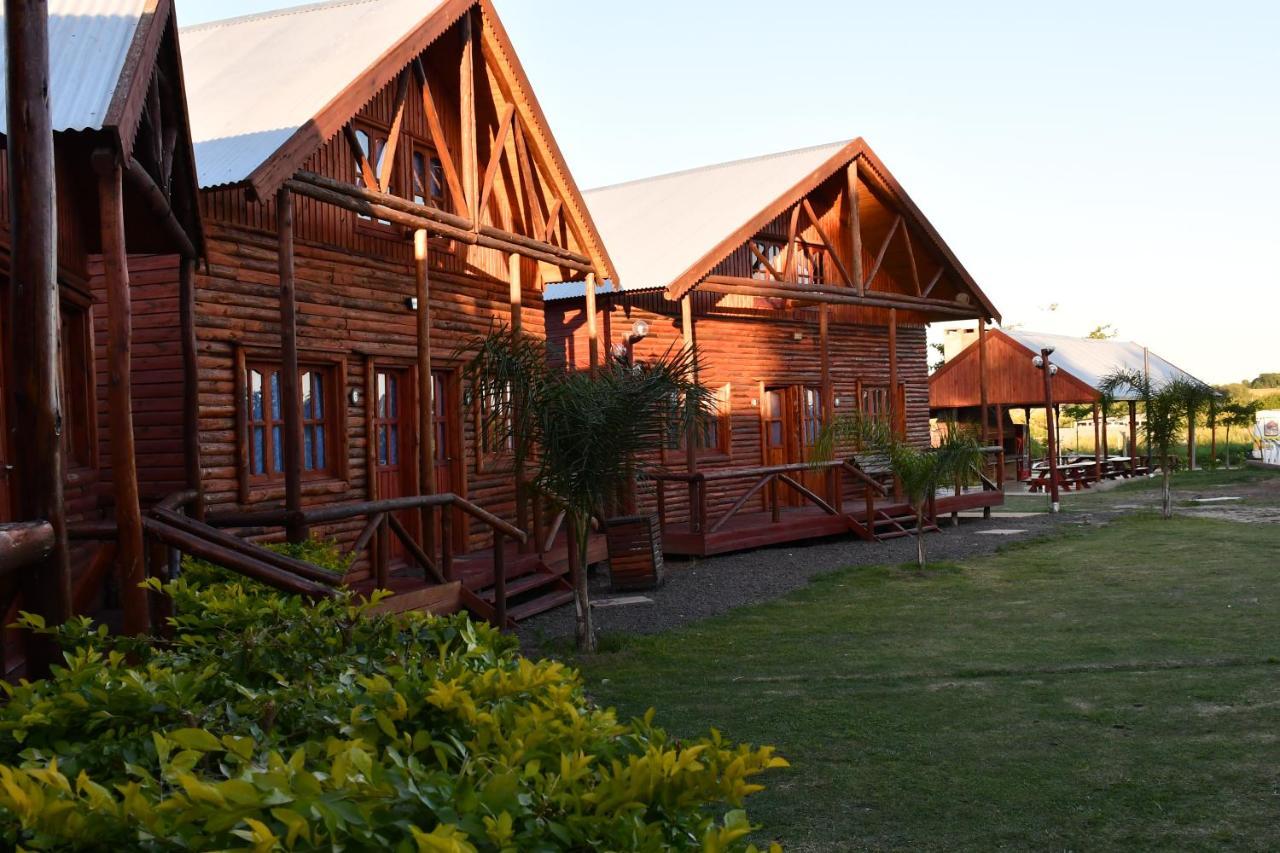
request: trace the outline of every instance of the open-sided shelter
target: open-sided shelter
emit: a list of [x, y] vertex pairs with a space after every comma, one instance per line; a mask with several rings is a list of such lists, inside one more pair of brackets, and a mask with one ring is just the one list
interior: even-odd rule
[[584, 195], [621, 273], [620, 290], [557, 286], [547, 302], [551, 357], [578, 369], [607, 357], [643, 359], [673, 346], [696, 345], [700, 358], [699, 379], [718, 393], [719, 417], [693, 445], [654, 448], [638, 498], [640, 510], [659, 512], [668, 552], [706, 554], [851, 530], [866, 537], [900, 531], [889, 499], [874, 510], [864, 473], [842, 459], [814, 468], [811, 450], [823, 424], [842, 412], [858, 410], [891, 419], [897, 430], [924, 446], [929, 439], [925, 324], [935, 320], [998, 317], [997, 311], [904, 189], [863, 140], [856, 139], [644, 179], [590, 191]]

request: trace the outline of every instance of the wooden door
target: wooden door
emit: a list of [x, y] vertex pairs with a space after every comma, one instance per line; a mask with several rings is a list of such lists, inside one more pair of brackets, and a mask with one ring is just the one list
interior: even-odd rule
[[454, 468], [460, 457], [457, 431], [454, 427], [454, 419], [453, 414], [456, 410], [453, 400], [452, 374], [448, 371], [432, 371], [433, 389], [433, 425], [435, 460], [436, 493], [455, 492]]
[[[12, 486], [12, 463], [8, 450], [8, 442], [9, 438], [6, 413], [7, 399], [7, 375], [4, 357], [4, 347], [0, 347], [0, 523], [13, 521], [11, 492]], [[7, 288], [0, 282], [0, 305], [7, 305]], [[5, 328], [3, 315], [0, 313], [0, 328]]]
[[[822, 431], [824, 418], [822, 393], [820, 388], [813, 386], [796, 387], [796, 393], [799, 406], [799, 420], [798, 440], [799, 462], [812, 462], [814, 450]], [[806, 470], [801, 472], [796, 479], [817, 495], [824, 495], [827, 490], [825, 472]], [[793, 490], [789, 490], [793, 497], [805, 504], [812, 505]]]
[[[801, 385], [767, 387], [764, 393], [764, 465], [777, 465], [803, 463], [809, 460], [822, 428], [822, 401], [820, 389]], [[824, 478], [820, 472], [800, 471], [788, 474], [814, 492], [822, 494]], [[780, 502], [789, 506], [804, 506], [810, 504], [805, 498], [784, 484], [779, 487]]]
[[[416, 494], [415, 435], [412, 418], [415, 411], [412, 396], [413, 385], [409, 371], [405, 369], [379, 367], [375, 372], [374, 428], [376, 489], [380, 499], [392, 498]], [[419, 512], [405, 511], [397, 514], [397, 519], [417, 538]], [[398, 537], [392, 536], [390, 540], [390, 557], [393, 561], [405, 559], [405, 551]]]

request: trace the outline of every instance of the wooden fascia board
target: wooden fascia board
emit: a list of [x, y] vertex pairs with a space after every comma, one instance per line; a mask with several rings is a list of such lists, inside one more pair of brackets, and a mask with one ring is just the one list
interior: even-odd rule
[[963, 284], [987, 311], [990, 318], [998, 321], [1002, 317], [989, 299], [930, 222], [875, 153], [863, 140], [859, 138], [859, 155], [881, 185], [881, 189], [888, 192], [941, 255]]
[[[199, 181], [190, 124], [179, 30], [175, 12], [170, 15], [170, 25], [173, 31], [173, 57], [175, 78], [174, 82], [175, 96], [179, 101], [179, 111], [181, 123], [179, 144], [182, 150], [186, 174], [182, 181], [182, 190], [189, 194], [193, 222], [186, 223], [189, 236], [199, 255], [204, 256], [204, 238]], [[162, 0], [167, 4], [172, 4], [173, 0]], [[175, 189], [179, 186], [174, 182]]]
[[255, 168], [245, 181], [258, 199], [270, 198], [285, 180], [289, 179], [308, 158], [331, 138], [420, 54], [456, 23], [459, 18], [477, 4], [477, 0], [449, 0], [423, 19], [379, 57], [374, 63], [334, 97], [314, 116], [299, 128], [274, 153]]
[[846, 167], [864, 146], [862, 139], [858, 138], [848, 143], [770, 204], [726, 237], [667, 286], [666, 292], [669, 299], [678, 300], [691, 290], [711, 269], [775, 218], [795, 205], [837, 170]]
[[545, 177], [553, 182], [568, 213], [588, 244], [582, 247], [583, 254], [590, 256], [598, 269], [598, 274], [612, 281], [616, 290], [619, 284], [617, 272], [596, 226], [573, 178], [525, 71], [491, 0], [477, 0], [483, 15], [482, 49], [492, 54], [492, 47], [498, 48], [494, 71], [499, 80], [508, 88], [507, 95], [516, 106], [523, 125], [531, 132], [533, 148], [554, 166]]
[[165, 31], [165, 25], [172, 16], [172, 0], [148, 0], [124, 60], [103, 124], [105, 129], [112, 129], [119, 137], [123, 159], [127, 161], [132, 154], [134, 141], [156, 65], [159, 47]]

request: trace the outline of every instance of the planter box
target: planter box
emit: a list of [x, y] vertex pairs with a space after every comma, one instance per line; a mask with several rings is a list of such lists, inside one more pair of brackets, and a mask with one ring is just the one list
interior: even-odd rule
[[633, 516], [610, 519], [607, 523], [607, 537], [610, 566], [611, 585], [614, 590], [623, 591], [652, 589], [662, 584], [664, 572], [660, 521], [656, 514], [647, 516]]

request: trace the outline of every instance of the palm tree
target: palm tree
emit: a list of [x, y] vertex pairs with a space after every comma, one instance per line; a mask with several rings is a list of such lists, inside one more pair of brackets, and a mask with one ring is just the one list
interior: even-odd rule
[[838, 418], [824, 428], [815, 445], [813, 457], [815, 462], [827, 461], [833, 458], [838, 447], [850, 444], [887, 455], [890, 466], [915, 514], [918, 570], [926, 569], [925, 519], [933, 498], [942, 484], [967, 479], [984, 462], [981, 446], [971, 433], [960, 428], [954, 423], [948, 423], [938, 446], [923, 451], [897, 435], [888, 422], [881, 418], [870, 418], [857, 413]]
[[1221, 407], [1221, 418], [1226, 429], [1226, 468], [1230, 471], [1230, 452], [1231, 448], [1230, 437], [1230, 431], [1233, 426], [1247, 428], [1252, 426], [1256, 421], [1257, 412], [1261, 410], [1262, 403], [1259, 399], [1248, 401], [1231, 401]]
[[1174, 448], [1184, 430], [1213, 392], [1211, 388], [1197, 381], [1185, 378], [1174, 378], [1157, 385], [1143, 371], [1118, 370], [1103, 377], [1100, 387], [1109, 397], [1126, 388], [1136, 391], [1144, 405], [1144, 431], [1148, 449], [1159, 460], [1162, 473], [1162, 516], [1167, 519], [1172, 517], [1172, 502], [1170, 482]]
[[637, 365], [615, 358], [589, 372], [564, 370], [549, 366], [544, 342], [502, 328], [496, 329], [476, 344], [466, 372], [473, 393], [489, 402], [482, 427], [499, 442], [511, 442], [518, 464], [532, 459], [535, 469], [531, 484], [564, 510], [571, 547], [576, 548], [578, 571], [574, 586], [579, 649], [594, 652], [596, 643], [585, 570], [591, 522], [633, 476], [633, 459], [641, 452], [662, 445], [670, 436], [687, 437], [702, 429], [713, 413], [714, 397], [696, 381], [697, 359], [695, 350], [671, 348], [661, 357]]

